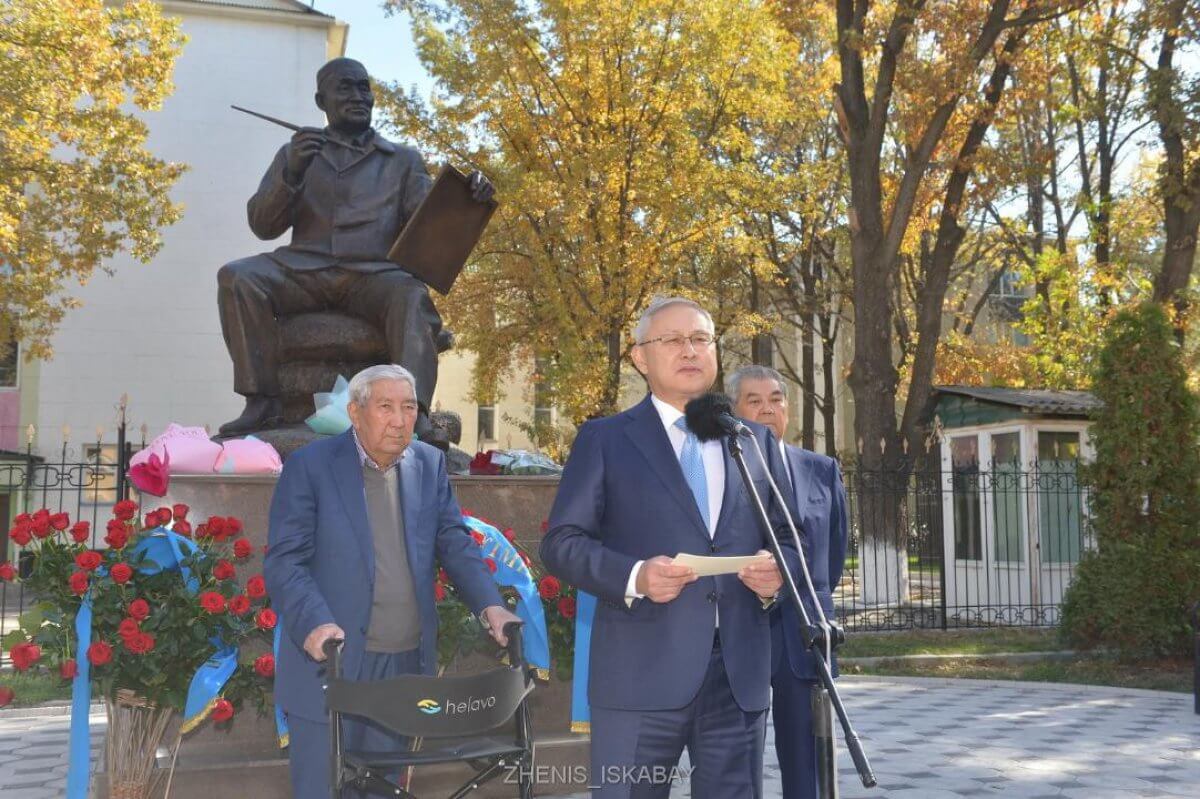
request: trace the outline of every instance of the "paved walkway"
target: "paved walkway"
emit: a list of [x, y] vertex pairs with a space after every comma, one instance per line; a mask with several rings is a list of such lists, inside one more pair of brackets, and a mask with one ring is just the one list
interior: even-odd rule
[[[1190, 695], [1085, 686], [941, 679], [848, 677], [839, 681], [848, 710], [867, 750], [879, 782], [877, 789], [863, 790], [845, 753], [840, 757], [842, 799], [959, 799], [963, 797], [1008, 797], [1014, 799], [1122, 799], [1200, 796], [1200, 716], [1193, 714]], [[63, 715], [32, 718], [4, 710], [0, 714], [0, 795], [5, 799], [39, 799], [63, 796], [68, 719]], [[766, 753], [766, 798], [779, 799], [781, 791], [773, 747]], [[686, 783], [679, 784], [671, 798], [690, 796]], [[92, 717], [98, 731], [103, 727], [103, 715]], [[98, 751], [100, 734], [93, 738], [93, 755]]]

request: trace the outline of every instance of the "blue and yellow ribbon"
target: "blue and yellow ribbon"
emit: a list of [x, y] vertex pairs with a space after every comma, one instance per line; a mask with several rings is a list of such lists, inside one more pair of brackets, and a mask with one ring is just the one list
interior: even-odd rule
[[541, 598], [537, 586], [529, 569], [515, 547], [498, 528], [488, 524], [475, 517], [463, 514], [463, 521], [469, 529], [483, 535], [482, 555], [493, 560], [498, 567], [492, 576], [498, 585], [512, 587], [518, 594], [515, 612], [523, 621], [522, 640], [526, 660], [538, 670], [539, 678], [549, 679], [550, 658], [547, 627]]

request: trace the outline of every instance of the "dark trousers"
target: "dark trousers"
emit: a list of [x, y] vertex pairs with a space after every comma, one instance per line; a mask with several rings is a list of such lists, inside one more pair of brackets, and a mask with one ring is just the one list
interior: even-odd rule
[[811, 703], [811, 691], [819, 681], [799, 678], [792, 670], [786, 650], [780, 623], [772, 623], [772, 644], [776, 651], [772, 681], [772, 718], [775, 748], [782, 779], [782, 799], [817, 799], [817, 749], [813, 731]]
[[234, 366], [234, 390], [241, 395], [280, 396], [277, 316], [327, 309], [343, 310], [383, 329], [391, 360], [409, 370], [415, 376], [418, 400], [429, 408], [437, 377], [437, 337], [443, 325], [423, 282], [400, 269], [368, 272], [339, 267], [302, 271], [285, 268], [264, 253], [228, 263], [218, 271], [218, 305], [223, 334]]
[[719, 648], [714, 647], [704, 682], [692, 704], [676, 710], [644, 711], [591, 708], [591, 786], [593, 799], [665, 799], [670, 795], [672, 771], [686, 747], [692, 769], [689, 777], [692, 799], [761, 799], [766, 711], [746, 712], [736, 705]]
[[[293, 798], [298, 799], [330, 799], [332, 795], [330, 763], [331, 757], [330, 727], [327, 721], [318, 721], [289, 716], [289, 766]], [[344, 715], [343, 722], [344, 749], [382, 752], [408, 750], [409, 740], [367, 720]], [[406, 652], [389, 654], [365, 652], [358, 680], [376, 680], [420, 672], [420, 654], [418, 649]], [[345, 790], [342, 795], [348, 799], [365, 799], [370, 795], [356, 790]], [[389, 775], [394, 780], [402, 775]]]

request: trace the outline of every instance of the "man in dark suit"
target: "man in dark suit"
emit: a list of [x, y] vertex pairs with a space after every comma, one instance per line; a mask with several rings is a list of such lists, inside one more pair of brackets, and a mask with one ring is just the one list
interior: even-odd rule
[[[395, 364], [364, 369], [350, 381], [349, 413], [354, 427], [345, 433], [305, 446], [288, 457], [272, 499], [264, 577], [283, 629], [276, 674], [275, 699], [288, 715], [290, 741], [289, 756], [294, 797], [327, 799], [330, 794], [329, 731], [322, 687], [324, 644], [331, 639], [344, 640], [343, 670], [350, 679], [374, 680], [409, 673], [433, 674], [437, 667], [437, 617], [434, 588], [438, 564], [447, 571], [465, 605], [478, 614], [495, 639], [504, 645], [503, 624], [520, 619], [507, 610], [467, 528], [449, 483], [442, 452], [412, 438], [417, 411], [416, 388], [411, 373]], [[367, 721], [345, 721], [346, 748], [381, 751], [408, 746], [404, 740]]]
[[[768, 608], [782, 581], [724, 441], [701, 442], [686, 428], [685, 403], [709, 390], [717, 372], [712, 318], [694, 302], [676, 297], [653, 301], [637, 325], [632, 360], [649, 385], [649, 396], [628, 411], [583, 424], [571, 449], [540, 552], [550, 572], [598, 598], [591, 639], [588, 694], [591, 710], [591, 783], [594, 797], [668, 797], [674, 769], [685, 746], [690, 754], [691, 795], [696, 799], [732, 799], [762, 796], [762, 757], [769, 692], [770, 656]], [[760, 556], [738, 573], [703, 577], [671, 560], [680, 552], [709, 556]], [[751, 476], [766, 500], [776, 530], [785, 529], [782, 514], [765, 489], [767, 474], [750, 457]], [[783, 475], [778, 447], [765, 427], [751, 425], [776, 475]]]
[[[423, 436], [429, 428], [427, 416], [437, 379], [437, 354], [443, 324], [424, 283], [386, 258], [390, 248], [433, 184], [419, 151], [380, 137], [370, 125], [374, 100], [368, 75], [360, 62], [340, 57], [325, 64], [317, 74], [316, 104], [327, 116], [327, 128], [302, 128], [277, 154], [247, 206], [249, 225], [257, 237], [269, 241], [292, 229], [291, 242], [272, 251], [230, 262], [218, 272], [218, 303], [223, 333], [234, 367], [234, 390], [247, 398], [243, 415], [221, 427], [221, 435], [243, 434], [276, 425], [281, 415], [276, 316], [334, 307], [371, 321], [383, 330], [391, 359], [415, 374], [421, 413], [417, 429]], [[475, 200], [487, 203], [495, 189], [478, 171], [471, 176]]]
[[[834, 611], [832, 592], [840, 580], [847, 550], [847, 521], [845, 492], [837, 463], [833, 459], [783, 442], [788, 419], [787, 399], [782, 376], [776, 370], [761, 366], [749, 366], [736, 370], [727, 382], [738, 416], [770, 427], [780, 442], [797, 512], [794, 521], [800, 531], [812, 580], [826, 616], [832, 619]], [[784, 799], [817, 799], [816, 748], [812, 727], [811, 691], [818, 684], [815, 664], [798, 631], [799, 616], [790, 603], [782, 600], [771, 618], [773, 661], [772, 679], [775, 744], [782, 777]], [[807, 599], [800, 573], [793, 573], [802, 597]], [[836, 662], [830, 665], [836, 675]], [[814, 609], [807, 611], [815, 619]]]

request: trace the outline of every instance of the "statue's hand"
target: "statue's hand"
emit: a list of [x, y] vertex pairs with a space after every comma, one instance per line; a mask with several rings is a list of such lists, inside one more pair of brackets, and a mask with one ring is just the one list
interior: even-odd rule
[[485, 203], [491, 200], [495, 193], [495, 187], [480, 171], [473, 171], [469, 176], [469, 184], [472, 192], [472, 196], [475, 201], [481, 203]]
[[287, 164], [285, 168], [285, 180], [292, 186], [298, 185], [303, 179], [304, 174], [314, 158], [326, 144], [327, 139], [324, 131], [319, 128], [303, 127], [293, 135], [288, 153]]

